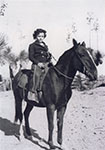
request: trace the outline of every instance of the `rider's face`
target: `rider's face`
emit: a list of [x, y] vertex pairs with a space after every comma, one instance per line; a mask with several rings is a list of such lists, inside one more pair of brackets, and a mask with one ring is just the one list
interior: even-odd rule
[[38, 34], [36, 39], [41, 43], [41, 41], [42, 43], [45, 37], [43, 32]]

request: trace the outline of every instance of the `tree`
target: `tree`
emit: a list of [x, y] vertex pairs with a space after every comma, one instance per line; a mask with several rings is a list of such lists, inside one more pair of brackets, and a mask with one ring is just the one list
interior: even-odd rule
[[10, 52], [6, 57], [9, 64], [12, 64], [17, 65], [18, 58], [14, 53]]
[[4, 64], [8, 62], [9, 64], [12, 63], [16, 64], [16, 63], [18, 59], [18, 58], [15, 54], [11, 52], [12, 47], [8, 46], [7, 42], [6, 41], [5, 35], [1, 34], [0, 35], [0, 64], [2, 65], [6, 65]]
[[92, 27], [92, 22], [94, 18], [93, 17], [93, 13], [92, 12], [88, 12], [87, 15], [86, 19], [87, 19], [88, 22], [87, 23], [89, 26], [89, 47], [91, 47], [91, 34], [92, 29], [91, 25]]
[[22, 50], [19, 55], [18, 58], [18, 59], [20, 62], [20, 70], [25, 67], [28, 62], [28, 53], [24, 50]]
[[74, 37], [77, 31], [76, 25], [75, 21], [72, 25], [72, 32], [74, 35]]
[[22, 50], [19, 55], [19, 59], [25, 61], [28, 59], [28, 53], [24, 50]]
[[4, 64], [5, 62], [4, 55], [4, 51], [6, 51], [6, 48], [7, 44], [5, 38], [6, 37], [2, 34], [0, 34], [0, 64]]
[[6, 37], [2, 34], [0, 34], [0, 52], [5, 49], [5, 48], [7, 44], [5, 38]]
[[73, 38], [75, 38], [77, 30], [76, 25], [75, 21], [74, 23], [73, 21], [70, 31], [69, 29], [68, 29], [67, 33], [68, 31], [66, 40], [69, 44], [71, 37]]
[[94, 23], [93, 25], [93, 29], [96, 33], [96, 38], [97, 36], [96, 40], [97, 46], [97, 51], [99, 47], [98, 46], [98, 37], [99, 25], [98, 18], [97, 18]]
[[6, 9], [8, 4], [6, 3], [2, 3], [0, 7], [0, 16], [4, 16], [5, 12], [5, 8]]

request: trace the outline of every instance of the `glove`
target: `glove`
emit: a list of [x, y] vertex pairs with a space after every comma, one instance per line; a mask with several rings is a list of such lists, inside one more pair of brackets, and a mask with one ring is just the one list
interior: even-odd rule
[[43, 63], [38, 63], [38, 66], [42, 69], [46, 68], [45, 67]]
[[48, 67], [52, 67], [53, 65], [53, 63], [51, 61], [48, 65]]

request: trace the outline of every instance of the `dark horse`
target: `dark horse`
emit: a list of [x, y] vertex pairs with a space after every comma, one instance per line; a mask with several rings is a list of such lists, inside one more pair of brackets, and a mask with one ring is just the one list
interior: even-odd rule
[[[18, 86], [16, 86], [17, 80], [16, 76], [14, 77], [13, 84], [13, 90], [15, 98], [15, 110], [16, 112], [15, 117], [15, 121], [20, 120], [21, 123], [22, 121], [22, 100], [25, 99], [27, 103], [27, 105], [24, 112], [25, 123], [25, 127], [27, 135], [27, 136], [31, 136], [31, 133], [29, 125], [29, 115], [32, 110], [34, 106], [39, 107], [46, 107], [48, 123], [48, 128], [49, 132], [48, 141], [50, 148], [54, 148], [53, 141], [53, 130], [54, 126], [53, 122], [54, 116], [54, 112], [57, 111], [57, 126], [58, 128], [57, 141], [61, 146], [62, 142], [62, 133], [63, 123], [63, 119], [67, 105], [68, 102], [72, 94], [71, 88], [71, 84], [77, 71], [79, 71], [87, 76], [91, 80], [96, 80], [97, 78], [97, 71], [96, 66], [92, 58], [84, 45], [79, 43], [78, 44], [76, 40], [73, 40], [73, 47], [70, 49], [64, 52], [64, 53], [59, 59], [56, 65], [49, 68], [48, 72], [44, 80], [42, 88], [43, 93], [42, 98], [38, 104], [33, 101], [27, 100], [27, 91], [26, 89], [23, 93], [23, 89]], [[27, 76], [29, 75], [31, 71], [29, 70], [23, 70], [23, 74], [24, 72]]]

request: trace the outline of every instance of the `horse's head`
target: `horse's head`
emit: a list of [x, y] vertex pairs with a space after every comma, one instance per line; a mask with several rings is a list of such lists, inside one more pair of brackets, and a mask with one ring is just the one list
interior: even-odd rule
[[90, 80], [96, 80], [97, 78], [97, 70], [96, 65], [91, 55], [87, 49], [85, 44], [84, 41], [81, 45], [79, 42], [79, 45], [76, 41], [76, 40], [73, 39], [73, 40], [75, 55], [77, 59], [76, 60], [78, 61], [74, 61], [75, 67], [75, 69], [83, 73], [88, 77], [89, 77]]

